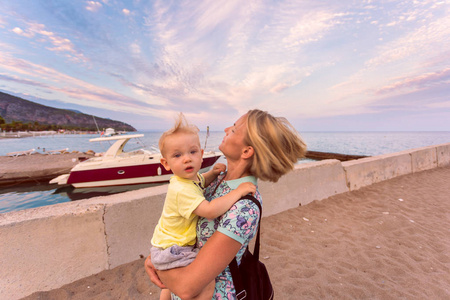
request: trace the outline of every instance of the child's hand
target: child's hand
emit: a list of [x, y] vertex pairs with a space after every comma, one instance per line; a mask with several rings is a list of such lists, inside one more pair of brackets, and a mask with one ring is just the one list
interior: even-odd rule
[[250, 193], [250, 194], [254, 195], [256, 191], [256, 187], [253, 183], [247, 182], [243, 182], [245, 183], [241, 183], [236, 190], [239, 191], [241, 197]]
[[213, 174], [218, 175], [222, 172], [225, 172], [226, 170], [226, 165], [222, 163], [216, 163], [213, 167]]

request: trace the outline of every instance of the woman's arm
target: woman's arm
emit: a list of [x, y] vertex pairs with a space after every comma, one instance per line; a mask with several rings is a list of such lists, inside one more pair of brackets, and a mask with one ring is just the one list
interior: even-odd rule
[[[224, 270], [236, 255], [242, 245], [237, 241], [220, 232], [216, 231], [208, 240], [199, 252], [195, 260], [187, 267], [173, 269], [165, 271], [156, 271], [159, 277], [166, 287], [170, 289], [175, 294], [184, 299], [189, 299], [198, 295], [203, 288]], [[147, 272], [153, 282], [158, 286], [158, 282], [153, 280], [148, 271]]]

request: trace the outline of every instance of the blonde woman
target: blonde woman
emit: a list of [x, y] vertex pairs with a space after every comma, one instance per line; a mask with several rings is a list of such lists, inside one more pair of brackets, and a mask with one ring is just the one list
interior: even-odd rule
[[[172, 293], [172, 299], [190, 299], [197, 296], [211, 280], [215, 280], [215, 287], [213, 299], [236, 299], [235, 290], [228, 265], [235, 256], [239, 264], [242, 255], [249, 242], [255, 235], [258, 223], [259, 211], [256, 205], [249, 200], [242, 200], [237, 202], [221, 217], [211, 220], [200, 218], [197, 224], [197, 246], [201, 248], [196, 258], [189, 266], [165, 271], [157, 271], [151, 263], [150, 257], [146, 258], [145, 268], [152, 282], [162, 288], [168, 288]], [[266, 112], [259, 110], [251, 110], [239, 118], [232, 126], [225, 129], [225, 136], [219, 148], [227, 159], [228, 170], [209, 185], [205, 193], [205, 198], [210, 201], [227, 194], [238, 187], [242, 182], [251, 182], [256, 185], [258, 179], [277, 182], [280, 177], [293, 169], [294, 165], [306, 153], [306, 145], [296, 131], [285, 118], [275, 117]], [[261, 196], [257, 188], [254, 196], [262, 203]]]

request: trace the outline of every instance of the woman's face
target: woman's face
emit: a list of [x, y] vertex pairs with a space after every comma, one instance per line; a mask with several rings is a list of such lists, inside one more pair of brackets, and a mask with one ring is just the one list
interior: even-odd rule
[[224, 154], [227, 159], [239, 159], [243, 150], [246, 145], [244, 141], [247, 133], [247, 129], [246, 125], [247, 119], [247, 113], [238, 119], [232, 126], [228, 127], [224, 130], [226, 134], [222, 142], [219, 147], [219, 150]]

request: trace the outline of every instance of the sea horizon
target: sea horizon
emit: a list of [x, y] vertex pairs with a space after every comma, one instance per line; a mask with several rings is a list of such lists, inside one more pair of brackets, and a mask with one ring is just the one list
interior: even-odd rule
[[[336, 153], [354, 155], [367, 155], [371, 156], [375, 155], [384, 154], [415, 148], [441, 144], [450, 142], [450, 131], [333, 131], [299, 131], [299, 133], [308, 145], [308, 150], [315, 151]], [[105, 142], [99, 143], [88, 142], [89, 140], [100, 136], [96, 133], [94, 134], [59, 134], [30, 137], [16, 138], [0, 138], [0, 156], [5, 156], [9, 153], [34, 149], [36, 153], [44, 153], [49, 150], [55, 150], [69, 148], [68, 152], [76, 151], [83, 152], [90, 150], [97, 152], [103, 152], [107, 150], [110, 144]], [[143, 131], [129, 132], [129, 134], [144, 134], [144, 136], [138, 144], [133, 146], [130, 140], [130, 147], [141, 148], [157, 148], [159, 137], [163, 131], [153, 130]], [[217, 150], [225, 134], [223, 131], [210, 131], [207, 143], [206, 150]], [[206, 131], [199, 131], [202, 146], [204, 146], [206, 137]]]

